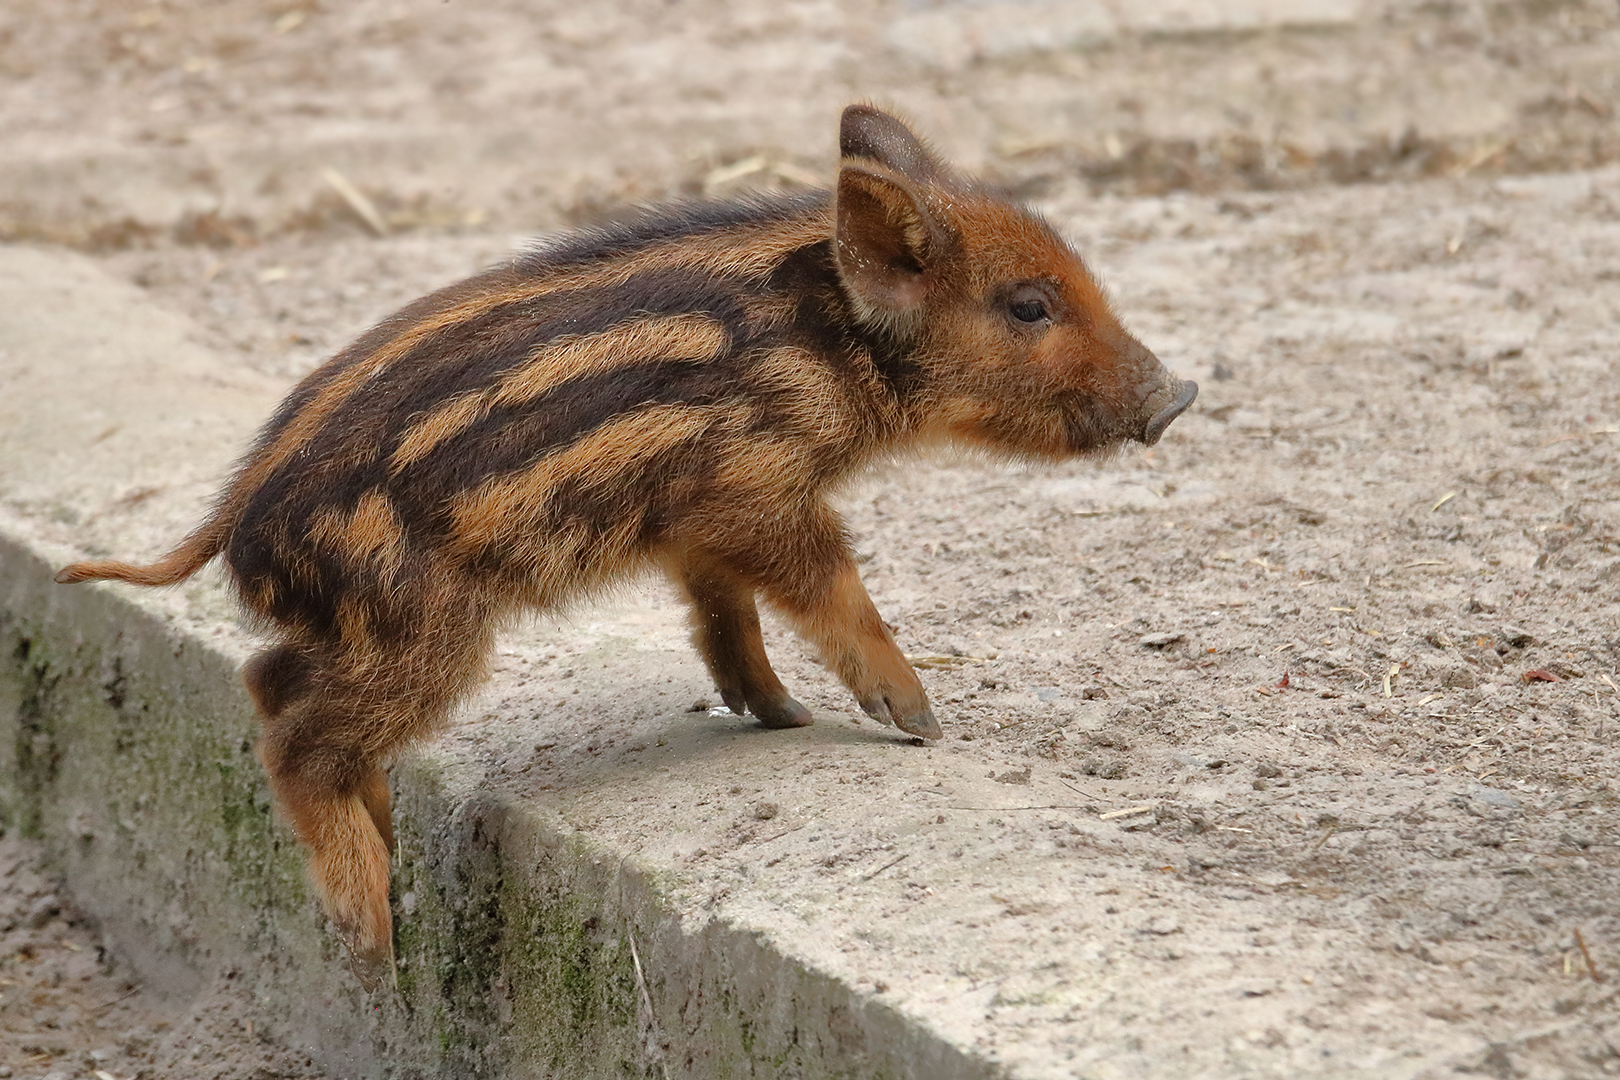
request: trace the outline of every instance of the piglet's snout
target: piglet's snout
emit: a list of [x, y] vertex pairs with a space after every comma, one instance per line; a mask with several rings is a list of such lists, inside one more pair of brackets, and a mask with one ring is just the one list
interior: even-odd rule
[[1125, 393], [1126, 401], [1135, 400], [1134, 409], [1128, 405], [1121, 410], [1122, 436], [1135, 439], [1149, 446], [1157, 443], [1171, 422], [1191, 405], [1197, 395], [1198, 388], [1195, 382], [1180, 379], [1166, 369], [1154, 353], [1132, 336], [1124, 333], [1116, 348], [1123, 361], [1116, 369], [1124, 378], [1124, 385], [1132, 388]]
[[1168, 376], [1165, 384], [1148, 397], [1141, 412], [1147, 418], [1139, 439], [1146, 445], [1154, 445], [1172, 421], [1190, 406], [1197, 396], [1198, 388], [1195, 382]]

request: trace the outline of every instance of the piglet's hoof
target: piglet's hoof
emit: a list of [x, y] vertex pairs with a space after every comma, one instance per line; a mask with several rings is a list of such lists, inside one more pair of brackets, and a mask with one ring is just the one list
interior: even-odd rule
[[386, 984], [393, 985], [395, 970], [391, 929], [381, 931], [374, 919], [372, 927], [367, 928], [340, 918], [332, 917], [329, 925], [348, 953], [349, 967], [366, 992], [373, 993]]
[[757, 718], [761, 727], [769, 729], [783, 729], [810, 726], [813, 722], [812, 714], [805, 706], [785, 694], [780, 700], [751, 706], [750, 710]]
[[930, 707], [924, 706], [920, 712], [909, 714], [894, 714], [894, 723], [899, 729], [912, 735], [931, 740], [940, 740], [943, 736], [942, 730]]
[[373, 993], [386, 984], [392, 984], [394, 975], [394, 960], [391, 947], [387, 946], [365, 950], [359, 949], [345, 939], [349, 952], [351, 970], [367, 993]]
[[860, 700], [860, 706], [866, 714], [884, 724], [898, 727], [901, 731], [923, 738], [936, 740], [943, 738], [943, 733], [929, 706], [925, 703], [908, 711], [892, 708], [890, 699], [883, 697]]

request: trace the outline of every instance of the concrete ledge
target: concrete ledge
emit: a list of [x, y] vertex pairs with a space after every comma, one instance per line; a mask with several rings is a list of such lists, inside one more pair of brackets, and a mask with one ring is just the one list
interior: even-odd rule
[[[0, 823], [47, 839], [81, 905], [100, 922], [110, 947], [128, 955], [147, 978], [176, 994], [194, 995], [227, 970], [250, 980], [262, 1011], [330, 1067], [354, 1076], [632, 1075], [660, 1063], [673, 1075], [720, 1076], [787, 1070], [802, 1076], [980, 1077], [996, 1074], [914, 1027], [888, 1007], [858, 1000], [844, 985], [783, 955], [759, 935], [712, 920], [693, 934], [667, 906], [647, 869], [592, 842], [538, 809], [478, 788], [453, 756], [421, 755], [395, 773], [402, 839], [396, 896], [404, 896], [398, 998], [378, 1005], [356, 990], [304, 887], [297, 844], [273, 820], [266, 789], [252, 753], [253, 713], [237, 682], [235, 657], [104, 589], [66, 590], [50, 582], [53, 566], [14, 534], [0, 539]], [[678, 1028], [659, 1027], [658, 1016], [680, 1017]]]
[[252, 753], [253, 715], [236, 675], [237, 656], [108, 589], [63, 589], [49, 579], [55, 565], [8, 528], [0, 538], [0, 825], [45, 838], [79, 904], [99, 921], [110, 948], [125, 954], [153, 985], [191, 998], [225, 975], [250, 983], [259, 1010], [290, 1040], [345, 1076], [597, 1076], [652, 1075], [856, 1077], [982, 1077], [996, 1074], [876, 1003], [784, 954], [759, 934], [712, 919], [690, 932], [645, 868], [566, 827], [552, 814], [479, 787], [466, 765], [445, 753], [417, 756], [395, 772], [401, 845], [396, 891], [402, 907], [398, 996], [369, 1001], [349, 977], [305, 887], [297, 844], [273, 819], [265, 783]]

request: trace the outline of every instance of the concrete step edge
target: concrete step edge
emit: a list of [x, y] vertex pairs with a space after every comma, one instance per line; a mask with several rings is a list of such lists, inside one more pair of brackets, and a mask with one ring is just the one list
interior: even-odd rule
[[97, 923], [111, 951], [132, 963], [150, 989], [186, 1001], [230, 990], [253, 1007], [259, 1034], [303, 1047], [321, 1066], [343, 1077], [613, 1076], [993, 1077], [1005, 1072], [778, 948], [768, 933], [721, 919], [682, 916], [643, 863], [572, 828], [543, 808], [479, 787], [478, 769], [442, 748], [411, 756], [393, 770], [399, 843], [393, 890], [399, 963], [397, 987], [368, 997], [354, 980], [305, 883], [299, 846], [275, 816], [253, 751], [253, 711], [239, 680], [240, 642], [175, 617], [169, 599], [98, 586], [66, 588], [52, 582], [62, 545], [30, 535], [29, 520], [6, 515], [0, 523], [0, 824], [43, 839], [75, 905]]

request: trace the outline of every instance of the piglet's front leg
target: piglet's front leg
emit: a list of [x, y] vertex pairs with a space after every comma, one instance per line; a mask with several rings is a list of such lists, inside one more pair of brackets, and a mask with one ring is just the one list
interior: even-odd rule
[[824, 507], [814, 507], [778, 521], [768, 536], [757, 536], [740, 551], [734, 539], [726, 558], [740, 576], [756, 585], [765, 598], [788, 617], [800, 635], [819, 649], [826, 664], [853, 692], [862, 709], [873, 718], [929, 740], [943, 737], [918, 676], [897, 646], [861, 582], [839, 516]]
[[817, 644], [830, 667], [853, 692], [864, 712], [875, 719], [922, 738], [941, 739], [943, 734], [915, 671], [899, 650], [859, 578], [853, 560], [847, 556], [833, 572], [826, 591], [804, 608], [789, 611], [802, 635]]

